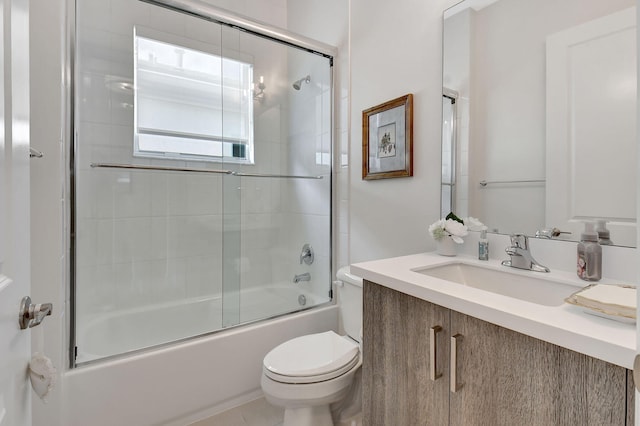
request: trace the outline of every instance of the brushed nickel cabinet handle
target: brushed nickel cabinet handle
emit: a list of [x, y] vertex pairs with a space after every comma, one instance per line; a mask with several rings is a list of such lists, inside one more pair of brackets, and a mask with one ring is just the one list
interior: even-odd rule
[[442, 327], [437, 325], [430, 328], [430, 377], [432, 381], [435, 381], [443, 375], [437, 373], [437, 333], [442, 332]]
[[461, 334], [457, 334], [451, 337], [450, 356], [450, 391], [453, 393], [457, 392], [464, 385], [458, 384], [457, 375], [457, 346], [458, 340], [461, 340], [463, 336]]

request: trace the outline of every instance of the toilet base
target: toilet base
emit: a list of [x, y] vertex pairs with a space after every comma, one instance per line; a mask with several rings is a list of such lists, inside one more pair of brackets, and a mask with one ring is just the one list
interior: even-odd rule
[[[354, 377], [358, 376], [362, 362], [360, 355], [357, 364], [347, 372], [335, 378], [319, 382], [300, 384], [283, 383], [273, 380], [263, 373], [261, 379], [261, 385], [265, 398], [271, 404], [285, 409], [283, 426], [334, 426], [331, 409], [331, 405], [346, 398], [353, 389]], [[357, 390], [361, 389], [358, 384]]]
[[304, 425], [315, 426], [334, 426], [329, 405], [316, 405], [318, 406], [313, 406], [294, 408], [289, 408], [285, 409], [283, 426], [300, 426]]

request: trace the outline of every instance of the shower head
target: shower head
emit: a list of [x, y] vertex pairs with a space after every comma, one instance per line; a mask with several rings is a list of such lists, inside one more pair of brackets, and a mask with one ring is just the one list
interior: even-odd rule
[[308, 75], [294, 82], [293, 85], [292, 85], [295, 90], [300, 90], [303, 82], [308, 83], [310, 83], [311, 79], [310, 80], [310, 75]]

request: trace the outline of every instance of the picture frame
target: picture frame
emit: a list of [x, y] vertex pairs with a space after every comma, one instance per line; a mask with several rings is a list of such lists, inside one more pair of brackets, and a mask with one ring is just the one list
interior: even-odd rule
[[413, 176], [413, 94], [408, 94], [363, 111], [362, 164], [362, 180], [372, 180]]

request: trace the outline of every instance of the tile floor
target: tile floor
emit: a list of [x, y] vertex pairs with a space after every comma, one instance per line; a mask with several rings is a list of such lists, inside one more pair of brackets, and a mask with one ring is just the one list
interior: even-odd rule
[[260, 398], [237, 407], [228, 410], [206, 419], [194, 423], [189, 426], [278, 426], [282, 425], [284, 414], [284, 410], [273, 406], [266, 401], [265, 398]]
[[[270, 405], [263, 397], [242, 405], [228, 410], [206, 419], [193, 423], [188, 426], [281, 426], [283, 421], [284, 414], [284, 410]], [[360, 415], [335, 425], [337, 426], [362, 426], [362, 417]]]

